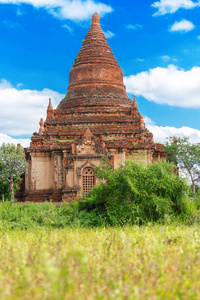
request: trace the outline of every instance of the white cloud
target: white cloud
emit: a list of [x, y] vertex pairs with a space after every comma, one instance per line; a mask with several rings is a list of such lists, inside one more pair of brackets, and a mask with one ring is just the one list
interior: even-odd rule
[[34, 90], [24, 89], [19, 90], [13, 87], [9, 82], [4, 79], [0, 80], [0, 105], [1, 109], [0, 122], [0, 132], [6, 134], [13, 136], [32, 135], [33, 132], [38, 131], [39, 127], [38, 123], [41, 117], [46, 118], [46, 111], [48, 104], [48, 99], [52, 97], [52, 102], [55, 108], [64, 96], [64, 95], [58, 93], [49, 89], [45, 89], [41, 91]]
[[74, 29], [69, 26], [66, 24], [64, 25], [62, 25], [62, 27], [67, 29], [72, 36], [74, 33]]
[[86, 20], [90, 18], [94, 12], [97, 12], [102, 16], [107, 13], [109, 13], [113, 10], [111, 6], [103, 3], [97, 2], [93, 0], [38, 0], [0, 0], [0, 4], [14, 4], [18, 5], [23, 4], [28, 4], [33, 6], [37, 8], [42, 8], [46, 9], [49, 13], [58, 18], [74, 20], [72, 21], [81, 21]]
[[173, 65], [170, 65], [166, 68], [158, 67], [145, 72], [142, 72], [135, 75], [131, 75], [127, 77], [124, 77], [124, 82], [127, 88], [127, 92], [133, 94], [140, 95], [147, 99], [155, 102], [161, 104], [167, 104], [173, 106], [183, 107], [200, 108], [200, 67], [194, 67], [190, 70], [186, 71], [177, 67]]
[[195, 27], [195, 26], [192, 22], [185, 20], [180, 20], [182, 21], [178, 21], [173, 24], [170, 28], [169, 31], [173, 32], [177, 31], [188, 32], [194, 29]]
[[141, 58], [136, 58], [135, 60], [139, 62], [144, 62], [146, 60]]
[[166, 62], [167, 61], [171, 60], [171, 57], [167, 55], [163, 55], [162, 57], [161, 55], [161, 59]]
[[200, 39], [200, 35], [196, 37], [198, 38], [196, 39]]
[[167, 55], [164, 55], [160, 57], [164, 62], [169, 62], [170, 60], [175, 62], [176, 61], [178, 60], [175, 58], [173, 58]]
[[8, 27], [10, 29], [23, 28], [19, 23], [11, 21], [12, 20], [5, 20], [1, 22], [4, 22], [2, 23], [6, 25], [6, 27]]
[[21, 144], [21, 146], [25, 147], [29, 147], [30, 143], [30, 140], [28, 139], [15, 139], [5, 134], [1, 133], [0, 134], [0, 145], [2, 145], [4, 143], [8, 143], [12, 144], [10, 143], [17, 145], [17, 144]]
[[149, 131], [153, 133], [154, 139], [155, 142], [164, 143], [168, 140], [165, 138], [172, 136], [182, 137], [186, 136], [190, 138], [190, 142], [195, 143], [199, 143], [200, 141], [200, 130], [184, 126], [183, 126], [180, 128], [173, 127], [167, 126], [165, 127], [161, 126], [157, 126], [152, 120], [147, 117], [144, 117], [145, 124]]
[[112, 32], [108, 30], [109, 31], [104, 31], [105, 36], [107, 39], [112, 38], [115, 36], [115, 33]]
[[128, 29], [134, 30], [142, 28], [142, 25], [138, 24], [133, 25], [131, 24], [130, 24], [125, 27]]
[[154, 16], [160, 15], [164, 15], [168, 13], [171, 14], [175, 13], [178, 10], [182, 8], [185, 9], [192, 9], [198, 6], [200, 6], [200, 1], [184, 0], [161, 0], [153, 3], [151, 6], [159, 10], [155, 13], [154, 12]]
[[22, 16], [23, 15], [19, 7], [17, 9], [16, 15], [18, 16]]

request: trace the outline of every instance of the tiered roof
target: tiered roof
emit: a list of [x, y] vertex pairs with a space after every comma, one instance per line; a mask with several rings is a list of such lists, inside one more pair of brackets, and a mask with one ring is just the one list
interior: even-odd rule
[[66, 96], [60, 103], [56, 109], [53, 109], [50, 101], [47, 111], [47, 118], [42, 127], [39, 133], [34, 133], [32, 139], [31, 148], [37, 151], [43, 151], [55, 149], [64, 149], [70, 151], [80, 144], [87, 129], [89, 129], [95, 139], [96, 143], [100, 145], [99, 149], [109, 151], [109, 149], [126, 149], [130, 150], [139, 149], [150, 149], [155, 148], [153, 141], [153, 135], [149, 132], [145, 126], [143, 117], [138, 111], [135, 97], [133, 102], [127, 95], [126, 89], [123, 83], [123, 73], [112, 52], [108, 44], [100, 24], [99, 16], [96, 12], [93, 16], [91, 26], [88, 32], [78, 55], [69, 75], [69, 84]]

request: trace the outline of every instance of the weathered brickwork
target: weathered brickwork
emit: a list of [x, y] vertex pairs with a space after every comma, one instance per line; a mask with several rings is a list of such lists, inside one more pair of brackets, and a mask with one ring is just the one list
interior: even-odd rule
[[[143, 116], [139, 113], [135, 96], [133, 101], [127, 96], [126, 89], [123, 83], [123, 73], [108, 44], [100, 25], [99, 15], [94, 13], [91, 26], [69, 75], [69, 84], [66, 96], [58, 105], [57, 109], [53, 109], [50, 98], [48, 107], [46, 120], [41, 119], [39, 132], [33, 134], [30, 146], [27, 150], [27, 158], [30, 164], [25, 177], [25, 190], [20, 193], [21, 199], [32, 201], [42, 201], [46, 200], [61, 201], [70, 201], [83, 194], [83, 184], [86, 191], [88, 189], [83, 182], [83, 175], [86, 169], [90, 170], [99, 165], [102, 156], [107, 156], [116, 168], [127, 159], [132, 159], [145, 163], [152, 162], [164, 157], [163, 144], [154, 144], [152, 135], [145, 126]], [[98, 179], [94, 181], [98, 184]]]

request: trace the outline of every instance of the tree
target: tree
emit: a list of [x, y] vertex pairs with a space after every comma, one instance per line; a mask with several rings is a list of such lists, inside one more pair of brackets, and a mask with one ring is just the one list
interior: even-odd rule
[[133, 161], [127, 161], [116, 170], [110, 167], [96, 168], [96, 176], [102, 180], [101, 184], [95, 186], [88, 196], [79, 202], [79, 207], [80, 213], [89, 213], [91, 217], [88, 221], [95, 226], [103, 223], [107, 225], [115, 226], [122, 225], [145, 224], [149, 222], [161, 222], [168, 218], [176, 218], [176, 216], [184, 217], [188, 216], [194, 212], [195, 206], [186, 195], [188, 188], [185, 179], [179, 177], [174, 174], [174, 164], [164, 161], [160, 161], [153, 164], [143, 165]]
[[23, 147], [19, 146], [15, 146], [14, 144], [7, 144], [3, 143], [0, 147], [0, 179], [1, 181], [6, 180], [9, 184], [9, 195], [12, 201], [14, 202], [14, 182], [19, 182], [21, 178], [20, 177], [25, 171], [27, 167], [24, 150]]
[[199, 183], [200, 181], [200, 143], [192, 144], [189, 142], [189, 138], [188, 137], [178, 138], [174, 137], [170, 137], [168, 142], [166, 144], [165, 149], [167, 156], [167, 160], [172, 161], [182, 170], [182, 172], [189, 176], [190, 180], [191, 180], [193, 193], [194, 198], [196, 199], [196, 190], [195, 185]]
[[7, 181], [3, 179], [1, 179], [0, 182], [0, 197], [2, 197], [2, 198], [3, 203], [6, 196], [6, 199], [9, 195], [9, 185]]

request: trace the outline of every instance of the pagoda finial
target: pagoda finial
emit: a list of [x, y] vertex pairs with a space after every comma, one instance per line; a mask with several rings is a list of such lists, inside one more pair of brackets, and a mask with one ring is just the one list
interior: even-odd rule
[[100, 24], [100, 17], [98, 13], [96, 12], [95, 12], [92, 17], [92, 24], [91, 22], [92, 25], [96, 24]]
[[41, 118], [39, 123], [40, 127], [39, 132], [43, 132], [42, 133], [45, 131], [44, 126], [44, 122], [43, 118]]
[[49, 98], [49, 103], [47, 109], [47, 119], [52, 119], [53, 115], [54, 117], [54, 112], [53, 107], [51, 102], [51, 98]]
[[145, 128], [144, 118], [143, 115], [140, 115], [140, 126], [141, 128]]
[[132, 102], [131, 113], [132, 117], [137, 117], [138, 115], [138, 108], [136, 100], [136, 96], [134, 94], [134, 100]]
[[86, 141], [91, 140], [92, 140], [93, 135], [89, 128], [87, 128], [85, 133], [85, 137]]
[[135, 108], [138, 109], [137, 103], [136, 100], [136, 96], [134, 94], [134, 100], [132, 105], [134, 109]]
[[47, 110], [53, 110], [52, 101], [51, 103], [51, 98], [49, 98], [49, 104]]

